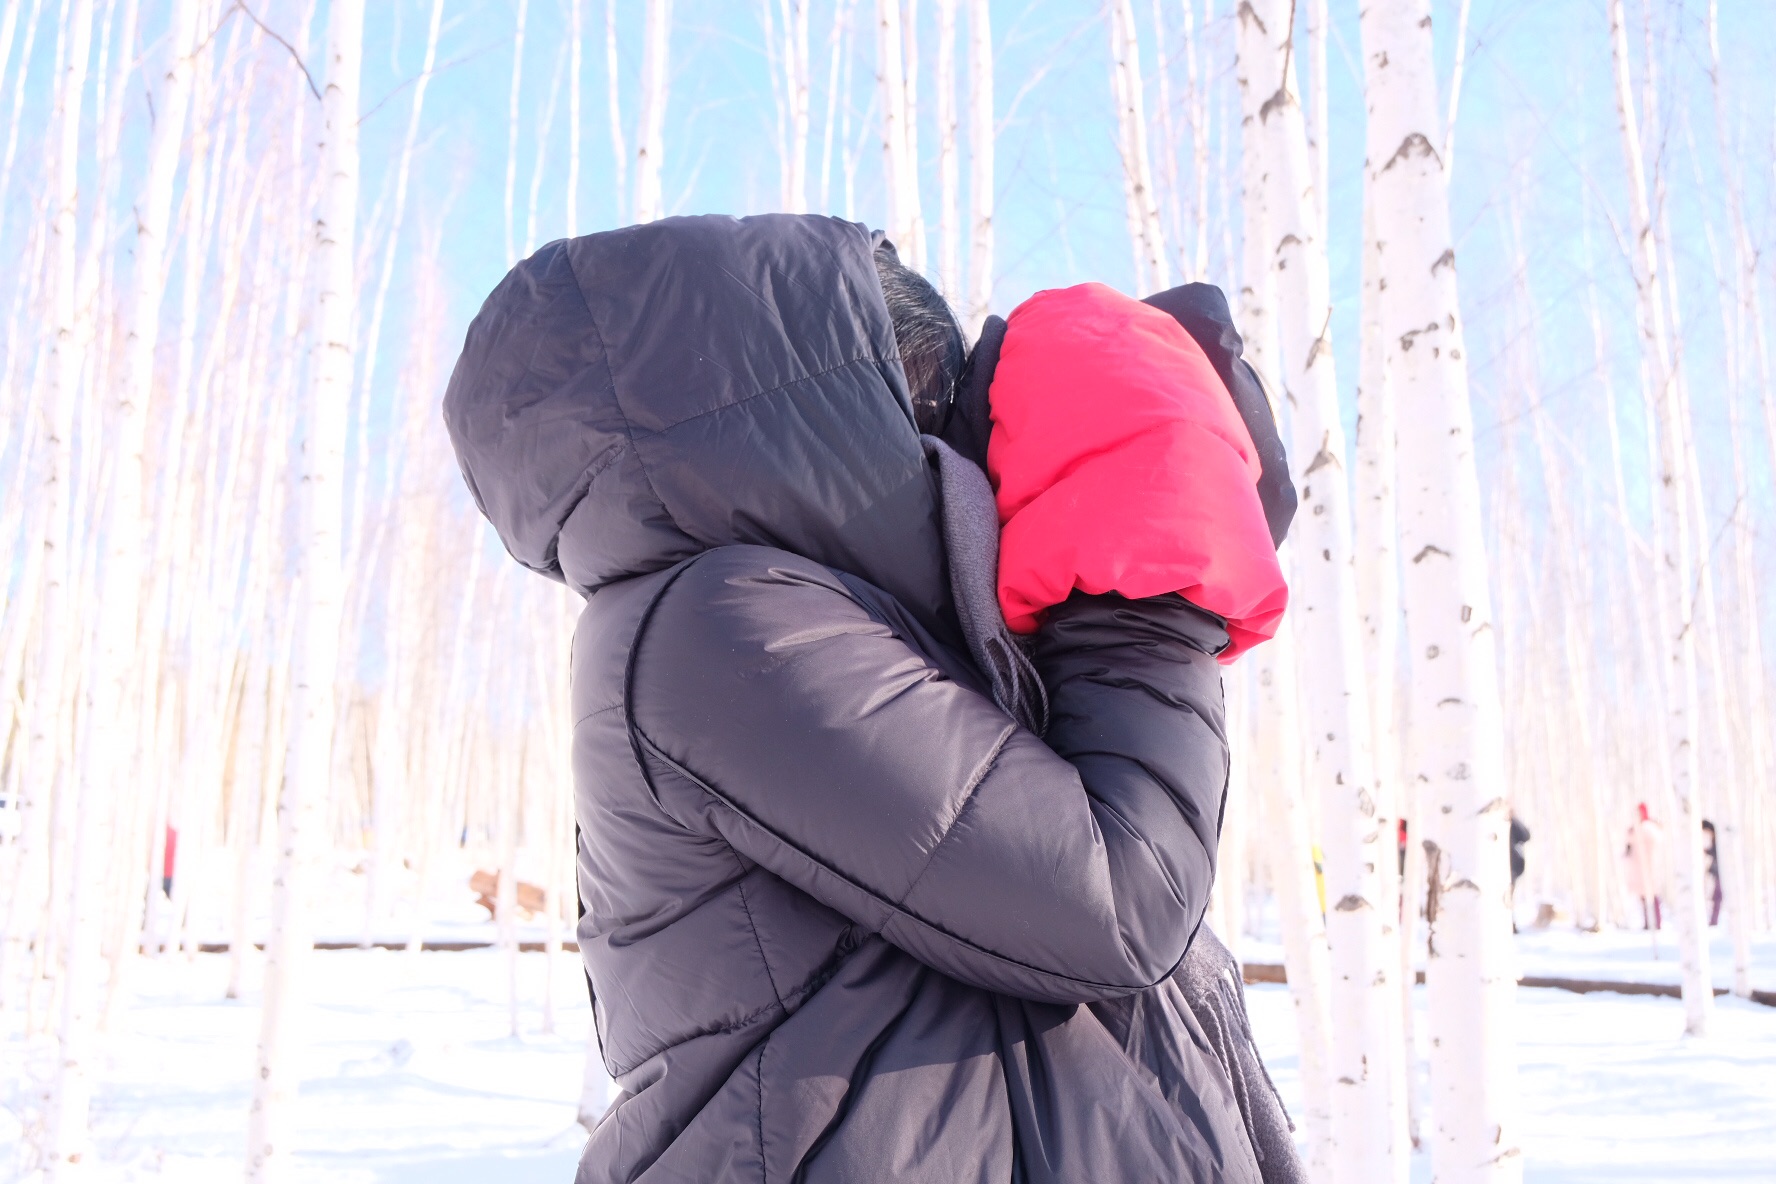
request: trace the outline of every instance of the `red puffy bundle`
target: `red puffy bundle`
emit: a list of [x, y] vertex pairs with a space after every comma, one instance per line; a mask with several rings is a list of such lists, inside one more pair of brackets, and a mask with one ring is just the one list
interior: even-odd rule
[[1255, 485], [1261, 464], [1232, 399], [1201, 348], [1170, 315], [1097, 283], [1038, 293], [1012, 312], [989, 394], [993, 422], [988, 459], [1002, 527], [998, 595], [1007, 622], [1015, 632], [1033, 632], [1043, 611], [1077, 590], [1141, 598], [1173, 592], [1226, 620], [1230, 641], [1223, 663], [1274, 634], [1287, 604], [1287, 592]]

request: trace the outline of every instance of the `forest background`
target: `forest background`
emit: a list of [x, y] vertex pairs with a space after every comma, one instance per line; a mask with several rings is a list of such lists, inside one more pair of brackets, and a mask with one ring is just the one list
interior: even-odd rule
[[[1, 291], [0, 533], [10, 545], [0, 675], [9, 688], [0, 793], [0, 1006], [22, 1009], [24, 1030], [69, 1041], [69, 983], [96, 995], [75, 1010], [97, 1030], [127, 999], [133, 950], [220, 943], [236, 949], [231, 994], [271, 918], [281, 800], [302, 715], [302, 467], [314, 392], [330, 388], [343, 411], [337, 709], [313, 834], [360, 903], [313, 923], [418, 942], [458, 854], [497, 870], [501, 933], [515, 952], [519, 880], [540, 884], [551, 946], [565, 935], [571, 906], [564, 657], [573, 604], [505, 559], [455, 473], [436, 408], [467, 321], [509, 266], [545, 241], [662, 213], [754, 213], [793, 206], [790, 156], [803, 157], [806, 208], [893, 228], [878, 51], [878, 2], [703, 4], [688, 0], [403, 0], [364, 8], [348, 319], [330, 324], [312, 227], [332, 191], [315, 142], [326, 123], [328, 3], [7, 0], [0, 14], [0, 259], [17, 261]], [[1624, 158], [1612, 15], [1639, 124], [1665, 313], [1683, 381], [1696, 480], [1689, 485], [1702, 809], [1734, 826], [1737, 925], [1768, 930], [1776, 913], [1770, 638], [1776, 627], [1776, 425], [1767, 311], [1776, 299], [1776, 13], [1758, 0], [1435, 0], [1434, 59], [1461, 302], [1505, 726], [1503, 794], [1537, 836], [1518, 904], [1590, 928], [1639, 922], [1617, 849], [1640, 801], [1674, 827], [1655, 614], [1659, 456], [1637, 317], [1635, 202]], [[906, 1], [901, 86], [927, 245], [907, 248], [972, 323], [1040, 289], [1097, 280], [1140, 296], [1166, 280], [1202, 279], [1255, 306], [1235, 0], [957, 4], [955, 134], [940, 125], [940, 0]], [[1364, 361], [1365, 74], [1357, 4], [1264, 4], [1289, 14], [1323, 222], [1339, 415], [1354, 442]], [[129, 672], [116, 674], [112, 509], [119, 471], [111, 391], [129, 386], [141, 247], [178, 11], [195, 22], [188, 111], [161, 194], [164, 274], [141, 406], [142, 527]], [[1277, 870], [1262, 819], [1234, 817], [1215, 919], [1233, 937], [1275, 903]], [[81, 897], [76, 788], [108, 738], [120, 793], [100, 832], [106, 890]], [[992, 249], [981, 303], [975, 166], [983, 93], [992, 134]], [[1152, 219], [1132, 216], [1128, 56], [1138, 64]], [[787, 21], [808, 12], [806, 144], [797, 141]], [[1262, 693], [1235, 667], [1236, 718], [1262, 752]], [[990, 10], [992, 82], [981, 91], [967, 13]], [[1412, 732], [1405, 652], [1388, 681], [1401, 736]], [[312, 347], [339, 330], [351, 364], [329, 376]], [[102, 976], [66, 934], [104, 931]], [[1305, 693], [1375, 672], [1302, 670]], [[957, 147], [954, 216], [944, 214], [946, 139]], [[62, 117], [78, 44], [84, 112]], [[52, 1081], [45, 1116], [79, 1101]], [[1303, 798], [1314, 834], [1331, 798]], [[959, 239], [958, 265], [943, 262], [944, 223]]]

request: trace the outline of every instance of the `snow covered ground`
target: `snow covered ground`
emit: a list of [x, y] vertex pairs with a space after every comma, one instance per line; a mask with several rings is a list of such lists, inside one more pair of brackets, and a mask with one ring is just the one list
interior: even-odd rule
[[[494, 951], [428, 953], [322, 950], [314, 956], [310, 1037], [303, 1077], [298, 1180], [372, 1184], [463, 1184], [499, 1181], [571, 1181], [584, 1133], [576, 1122], [590, 1012], [576, 956], [556, 958], [557, 1035], [540, 1035], [543, 954], [521, 955], [522, 1037], [511, 1038], [504, 959]], [[180, 956], [145, 964], [133, 1004], [107, 1044], [110, 1062], [94, 1104], [95, 1144], [103, 1169], [96, 1182], [164, 1180], [186, 1184], [239, 1183], [258, 1016], [256, 989], [239, 1001], [225, 1001], [226, 955], [198, 955], [192, 963]], [[17, 1074], [7, 1072], [5, 1110], [0, 1112], [0, 1182], [17, 1177], [23, 1154]], [[18, 1063], [15, 1025], [0, 1058], [10, 1068]]]
[[[1682, 1002], [1672, 998], [1525, 988], [1517, 994], [1525, 1179], [1533, 1184], [1657, 1184], [1698, 1181], [1768, 1184], [1776, 1178], [1776, 1009], [1734, 999], [1719, 999], [1715, 1030], [1706, 1040], [1684, 1040]], [[1249, 986], [1248, 1005], [1265, 1059], [1293, 1113], [1299, 1100], [1295, 1030], [1286, 986]], [[1421, 1153], [1413, 1159], [1413, 1184], [1431, 1181], [1429, 1155]], [[1424, 988], [1414, 998], [1422, 1019]]]
[[[556, 1034], [540, 1033], [544, 955], [520, 957], [521, 1037], [510, 1036], [505, 961], [493, 951], [416, 954], [347, 950], [316, 954], [313, 1019], [303, 1093], [299, 1180], [399, 1184], [571, 1180], [581, 1136], [575, 1118], [589, 1013], [575, 957], [556, 958]], [[1540, 1184], [1657, 1181], [1770, 1181], [1776, 1178], [1776, 1009], [1722, 999], [1716, 1034], [1700, 1042], [1681, 1039], [1681, 1005], [1674, 999], [1525, 989], [1519, 993], [1527, 1180]], [[243, 1001], [225, 1001], [226, 955], [173, 956], [143, 963], [134, 998], [107, 1044], [109, 1059], [94, 1107], [100, 1182], [176, 1180], [183, 1184], [239, 1181], [257, 1010], [254, 990]], [[1526, 968], [1557, 965], [1575, 977], [1596, 978], [1635, 964], [1643, 934], [1526, 934], [1520, 944]], [[21, 1177], [24, 1151], [20, 1067], [51, 1050], [20, 1047], [17, 1016], [9, 1014], [0, 1053], [0, 1182]], [[1257, 1035], [1288, 1102], [1297, 1098], [1295, 1039], [1286, 987], [1254, 986], [1248, 994]], [[1769, 984], [1776, 943], [1760, 942], [1759, 986]], [[1413, 1179], [1429, 1181], [1429, 1161], [1420, 1155]]]

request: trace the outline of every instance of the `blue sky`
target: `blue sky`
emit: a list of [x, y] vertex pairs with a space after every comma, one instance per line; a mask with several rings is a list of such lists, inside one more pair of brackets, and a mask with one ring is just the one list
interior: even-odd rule
[[[1486, 479], [1496, 488], [1496, 464], [1531, 397], [1541, 401], [1574, 461], [1600, 473], [1600, 392], [1585, 309], [1594, 283], [1609, 334], [1608, 357], [1630, 431], [1638, 433], [1631, 284], [1611, 228], [1627, 218], [1611, 88], [1605, 0], [1473, 0], [1452, 195]], [[1041, 288], [1097, 279], [1126, 288], [1133, 282], [1111, 118], [1108, 36], [1098, 0], [1007, 0], [993, 5], [998, 77], [998, 270], [994, 304], [1001, 313]], [[388, 332], [396, 342], [421, 229], [443, 217], [440, 262], [453, 315], [444, 340], [424, 344], [450, 356], [477, 304], [508, 267], [502, 204], [516, 0], [448, 0], [439, 63], [428, 99]], [[753, 213], [777, 204], [774, 111], [757, 2], [676, 0], [664, 176], [671, 211]], [[1726, 228], [1702, 26], [1706, 0], [1658, 2], [1651, 31], [1661, 62], [1661, 160], [1680, 275], [1686, 351], [1714, 517], [1731, 506], [1719, 292], [1711, 249], [1726, 251]], [[1331, 268], [1341, 386], [1349, 393], [1354, 377], [1363, 127], [1356, 0], [1334, 0], [1329, 65]], [[372, 0], [364, 65], [362, 242], [381, 242], [386, 197], [423, 48], [428, 0]], [[1776, 6], [1765, 0], [1722, 0], [1721, 25], [1734, 152], [1759, 248], [1772, 245], [1772, 112], [1776, 105]], [[537, 242], [563, 234], [567, 117], [564, 93], [544, 138], [545, 114], [563, 64], [568, 0], [530, 0], [517, 174], [519, 235], [531, 179], [541, 152]], [[1202, 47], [1212, 86], [1211, 281], [1232, 286], [1222, 243], [1237, 243], [1238, 141], [1233, 119], [1231, 0], [1210, 0]], [[604, 0], [587, 0], [580, 231], [617, 225], [603, 47]], [[860, 152], [855, 216], [880, 223], [879, 152], [868, 142], [873, 73], [870, 0], [853, 0], [851, 127]], [[0, 247], [19, 252], [48, 110], [54, 31], [46, 26], [34, 50], [19, 159]], [[639, 0], [617, 0], [623, 118], [634, 135], [643, 7]], [[921, 151], [927, 218], [935, 218], [937, 187], [932, 109], [933, 1], [925, 0]], [[812, 20], [815, 166], [824, 111], [833, 2], [816, 3]], [[308, 0], [260, 0], [249, 7], [294, 43]], [[133, 104], [121, 137], [124, 169], [140, 169], [149, 104]], [[1457, 0], [1433, 0], [1442, 72], [1453, 55]], [[1529, 267], [1529, 304], [1517, 308], [1510, 225], [1516, 217]], [[141, 52], [158, 61], [161, 7], [145, 4]], [[1154, 109], [1152, 0], [1136, 0], [1146, 40], [1150, 112]], [[308, 65], [319, 71], [323, 0], [309, 38]], [[382, 399], [400, 357], [386, 353], [375, 385]], [[295, 69], [288, 55], [272, 49], [262, 59], [264, 71]], [[1636, 55], [1642, 51], [1641, 0], [1629, 0]], [[1756, 495], [1762, 525], [1774, 511], [1767, 478]], [[1176, 38], [1179, 0], [1160, 0]], [[842, 182], [833, 178], [831, 211], [842, 213]], [[1533, 517], [1538, 482], [1524, 478]], [[99, 0], [101, 18], [121, 6]]]
[[[1593, 280], [1606, 315], [1613, 369], [1626, 415], [1635, 417], [1631, 286], [1608, 222], [1627, 220], [1603, 0], [1472, 0], [1452, 199], [1475, 367], [1477, 414], [1494, 458], [1500, 417], [1527, 397], [1504, 374], [1511, 351], [1534, 349], [1537, 393], [1574, 446], [1596, 440], [1597, 391], [1583, 293]], [[1037, 289], [1096, 279], [1127, 288], [1133, 280], [1113, 134], [1106, 25], [1092, 0], [1017, 0], [993, 5], [997, 56], [999, 265], [994, 304], [1001, 313]], [[666, 130], [665, 193], [672, 211], [751, 213], [775, 207], [778, 177], [770, 86], [757, 5], [679, 0], [675, 10], [672, 89]], [[502, 195], [514, 0], [452, 3], [440, 59], [457, 63], [438, 76], [428, 103], [425, 192], [456, 194], [444, 246], [456, 304], [464, 318], [504, 271]], [[1683, 0], [1657, 10], [1652, 31], [1663, 63], [1664, 161], [1705, 450], [1719, 454], [1726, 413], [1719, 397], [1719, 302], [1705, 235], [1726, 247], [1700, 0]], [[1331, 256], [1342, 387], [1353, 384], [1363, 131], [1356, 4], [1335, 0], [1328, 62]], [[1722, 51], [1755, 234], [1771, 238], [1771, 87], [1776, 7], [1757, 0], [1726, 0], [1721, 9]], [[603, 3], [588, 0], [581, 231], [616, 225], [603, 55]], [[1213, 0], [1203, 37], [1206, 68], [1213, 79], [1214, 161], [1232, 175], [1211, 183], [1212, 241], [1237, 241], [1237, 218], [1222, 217], [1223, 202], [1238, 203], [1230, 0]], [[517, 168], [522, 205], [566, 28], [566, 0], [531, 0], [525, 61], [525, 130]], [[424, 0], [375, 5], [365, 83], [367, 105], [413, 75], [422, 49]], [[562, 99], [547, 142], [538, 241], [561, 234], [567, 112]], [[618, 3], [624, 119], [634, 126], [642, 5]], [[866, 134], [874, 44], [853, 6], [853, 134]], [[921, 147], [927, 217], [934, 217], [937, 188], [930, 80], [932, 4], [927, 0]], [[404, 97], [394, 97], [364, 127], [367, 161], [391, 159], [404, 121]], [[831, 5], [816, 5], [812, 24], [816, 158], [824, 104]], [[1521, 222], [1533, 312], [1507, 324], [1514, 288], [1509, 229], [1513, 208]], [[884, 217], [874, 145], [861, 152], [855, 216], [875, 224]], [[1435, 0], [1439, 61], [1446, 78], [1454, 50], [1456, 2]], [[1208, 279], [1231, 286], [1218, 244]], [[1629, 4], [1637, 55], [1642, 47], [1639, 4]], [[1154, 45], [1146, 38], [1151, 113]], [[367, 174], [366, 203], [377, 191], [374, 165]], [[1176, 38], [1179, 6], [1164, 9]], [[832, 211], [843, 213], [836, 175]], [[1152, 10], [1136, 3], [1145, 29]]]

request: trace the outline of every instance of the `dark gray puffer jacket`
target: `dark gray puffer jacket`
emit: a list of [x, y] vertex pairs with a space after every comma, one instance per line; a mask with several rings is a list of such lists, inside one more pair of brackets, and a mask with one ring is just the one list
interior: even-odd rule
[[864, 227], [820, 217], [681, 218], [545, 246], [500, 283], [471, 327], [444, 404], [448, 427], [475, 498], [518, 561], [588, 594], [572, 657], [582, 947], [605, 1061], [624, 1092], [587, 1142], [580, 1181], [1250, 1182], [1260, 1177], [1232, 1086], [1175, 978], [1208, 899], [1227, 764], [1217, 652], [1227, 641], [1219, 621], [1179, 600], [1078, 596], [1055, 610], [1032, 650], [1052, 719], [1044, 742], [997, 708], [967, 654], [945, 575], [937, 478], [920, 444]]

